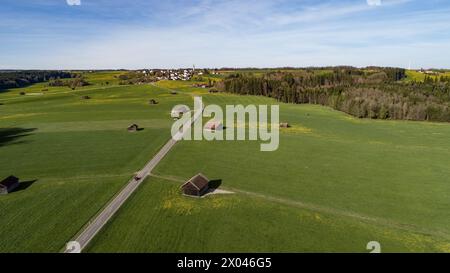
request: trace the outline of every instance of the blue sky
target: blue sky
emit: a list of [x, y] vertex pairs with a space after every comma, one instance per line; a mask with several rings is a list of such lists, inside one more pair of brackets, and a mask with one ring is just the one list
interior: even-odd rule
[[33, 0], [3, 0], [0, 4], [0, 69], [91, 69], [124, 68], [132, 69], [156, 67], [164, 68], [197, 66], [202, 67], [260, 67], [350, 65], [359, 66], [373, 65], [422, 68], [450, 68], [450, 1], [446, 0], [194, 0]]

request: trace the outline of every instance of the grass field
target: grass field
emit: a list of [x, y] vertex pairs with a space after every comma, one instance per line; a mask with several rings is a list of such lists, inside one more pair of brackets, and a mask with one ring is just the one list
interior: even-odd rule
[[[177, 145], [155, 170], [155, 175], [180, 183], [198, 172], [206, 174], [209, 178], [222, 180], [222, 188], [237, 192], [233, 197], [212, 197], [199, 201], [180, 199], [175, 186], [161, 186], [162, 180], [150, 181], [118, 215], [91, 247], [91, 251], [196, 251], [364, 251], [369, 238], [380, 241], [386, 251], [415, 251], [450, 252], [450, 201], [448, 197], [450, 193], [450, 128], [449, 124], [394, 121], [377, 121], [356, 119], [342, 113], [319, 106], [281, 104], [281, 120], [293, 124], [291, 129], [282, 129], [279, 151], [266, 153], [260, 152], [258, 142], [183, 142]], [[206, 104], [271, 104], [275, 102], [268, 98], [219, 94], [215, 95], [203, 94]], [[167, 198], [175, 198], [182, 208], [186, 201], [195, 210], [195, 204], [205, 211], [191, 219], [190, 212], [166, 210], [161, 208]], [[315, 228], [321, 221], [304, 221], [296, 218], [297, 213], [314, 213], [329, 220], [328, 224]], [[211, 225], [221, 230], [199, 239], [202, 229], [211, 230]], [[214, 202], [230, 203], [230, 209], [215, 209]], [[155, 202], [156, 195], [152, 190], [166, 192]], [[190, 232], [196, 232], [194, 238], [189, 238]], [[230, 234], [227, 229], [233, 230], [237, 234]], [[330, 241], [321, 244], [323, 238]]]
[[[0, 252], [58, 252], [72, 236], [128, 181], [130, 177], [148, 161], [170, 137], [171, 120], [169, 114], [174, 103], [191, 103], [190, 95], [170, 95], [166, 90], [151, 86], [101, 86], [100, 82], [107, 81], [114, 82], [114, 73], [93, 73], [86, 76], [93, 85], [72, 91], [68, 88], [48, 88], [44, 95], [36, 96], [20, 96], [19, 91], [35, 92], [47, 87], [41, 83], [26, 88], [7, 91], [0, 94], [0, 145], [0, 177], [11, 175], [18, 176], [22, 182], [21, 190], [0, 198]], [[135, 122], [145, 130], [135, 133], [128, 133], [126, 127]], [[149, 105], [148, 100], [153, 98], [161, 102], [157, 105]], [[82, 95], [89, 95], [91, 100], [81, 100]]]
[[184, 197], [179, 194], [179, 184], [171, 181], [158, 178], [152, 178], [145, 183], [100, 236], [95, 239], [88, 251], [93, 252], [239, 252], [366, 252], [366, 244], [374, 238], [382, 242], [383, 250], [391, 252], [398, 251], [406, 252], [411, 251], [443, 251], [444, 243], [424, 235], [377, 225], [350, 217], [344, 217], [330, 213], [317, 212], [298, 205], [285, 203], [247, 194], [239, 194], [209, 197], [199, 200]]
[[[450, 138], [450, 125], [441, 123], [360, 120], [321, 106], [280, 104], [281, 121], [289, 122], [293, 127], [281, 130], [280, 147], [276, 152], [259, 152], [259, 142], [218, 142], [196, 141], [178, 143], [156, 169], [153, 177], [145, 182], [86, 250], [93, 252], [271, 252], [367, 252], [366, 245], [369, 241], [379, 241], [384, 252], [450, 252]], [[0, 178], [14, 173], [24, 181], [21, 190], [7, 196], [0, 196], [0, 252], [57, 251], [84, 225], [169, 138], [171, 122], [169, 111], [176, 103], [192, 104], [192, 95], [202, 95], [206, 104], [273, 104], [277, 102], [268, 98], [222, 94], [208, 94], [207, 90], [192, 88], [191, 82], [161, 82], [156, 85], [114, 86], [114, 73], [87, 74], [92, 85], [73, 91], [67, 88], [50, 88], [41, 95], [20, 96], [19, 92], [38, 93], [46, 86], [42, 84], [0, 93], [0, 159]], [[201, 171], [211, 179], [221, 179], [221, 188], [233, 191], [232, 195], [215, 195], [200, 200], [181, 197], [178, 188], [181, 182]], [[125, 130], [130, 123], [138, 123], [144, 130], [132, 135]], [[147, 105], [151, 97], [161, 102], [155, 106]], [[171, 88], [180, 91], [177, 95], [169, 95]], [[83, 95], [90, 95], [92, 100], [80, 100]], [[109, 87], [101, 84], [110, 81]]]

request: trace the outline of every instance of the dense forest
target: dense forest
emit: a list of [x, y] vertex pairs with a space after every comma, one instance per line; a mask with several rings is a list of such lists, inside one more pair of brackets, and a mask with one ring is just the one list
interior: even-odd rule
[[43, 82], [51, 80], [66, 78], [71, 78], [72, 74], [68, 72], [56, 71], [0, 71], [0, 90], [5, 89], [23, 87], [27, 86], [34, 83]]
[[216, 88], [223, 92], [228, 92], [246, 95], [260, 95], [274, 98], [281, 102], [292, 103], [308, 103], [325, 105], [360, 118], [385, 119], [397, 119], [439, 121], [450, 122], [450, 80], [446, 77], [426, 78], [424, 82], [402, 81], [406, 76], [405, 69], [389, 68], [369, 68], [361, 69], [349, 67], [338, 67], [326, 69], [308, 69], [292, 72], [270, 72], [259, 76], [252, 73], [234, 73], [229, 75], [222, 81], [216, 84]]

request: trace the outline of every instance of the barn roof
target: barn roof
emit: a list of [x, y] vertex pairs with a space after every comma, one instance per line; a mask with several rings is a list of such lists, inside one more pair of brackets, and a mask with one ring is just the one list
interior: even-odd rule
[[8, 188], [12, 186], [17, 183], [18, 183], [19, 179], [17, 177], [13, 176], [10, 176], [0, 182], [0, 185]]
[[192, 185], [200, 191], [201, 190], [208, 186], [209, 180], [207, 177], [200, 173], [193, 177], [181, 186], [181, 188], [182, 188], [188, 184], [190, 184]]

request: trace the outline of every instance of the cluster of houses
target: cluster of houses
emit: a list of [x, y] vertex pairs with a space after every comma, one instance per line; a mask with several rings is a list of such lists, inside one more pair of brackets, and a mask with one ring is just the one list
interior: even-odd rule
[[438, 75], [440, 74], [436, 72], [431, 70], [426, 70], [422, 69], [418, 71], [419, 73], [429, 75]]
[[178, 80], [187, 81], [191, 79], [194, 75], [201, 75], [204, 73], [200, 72], [196, 72], [195, 69], [167, 69], [145, 70], [145, 69], [140, 72], [146, 76], [153, 76], [158, 80]]
[[[205, 70], [201, 69], [197, 69], [193, 68], [170, 69], [147, 69], [139, 70], [144, 76], [153, 77], [157, 80], [178, 80], [187, 81], [192, 79], [194, 75], [200, 76], [204, 75]], [[207, 70], [213, 75], [220, 74], [218, 69], [211, 69], [213, 70]]]

